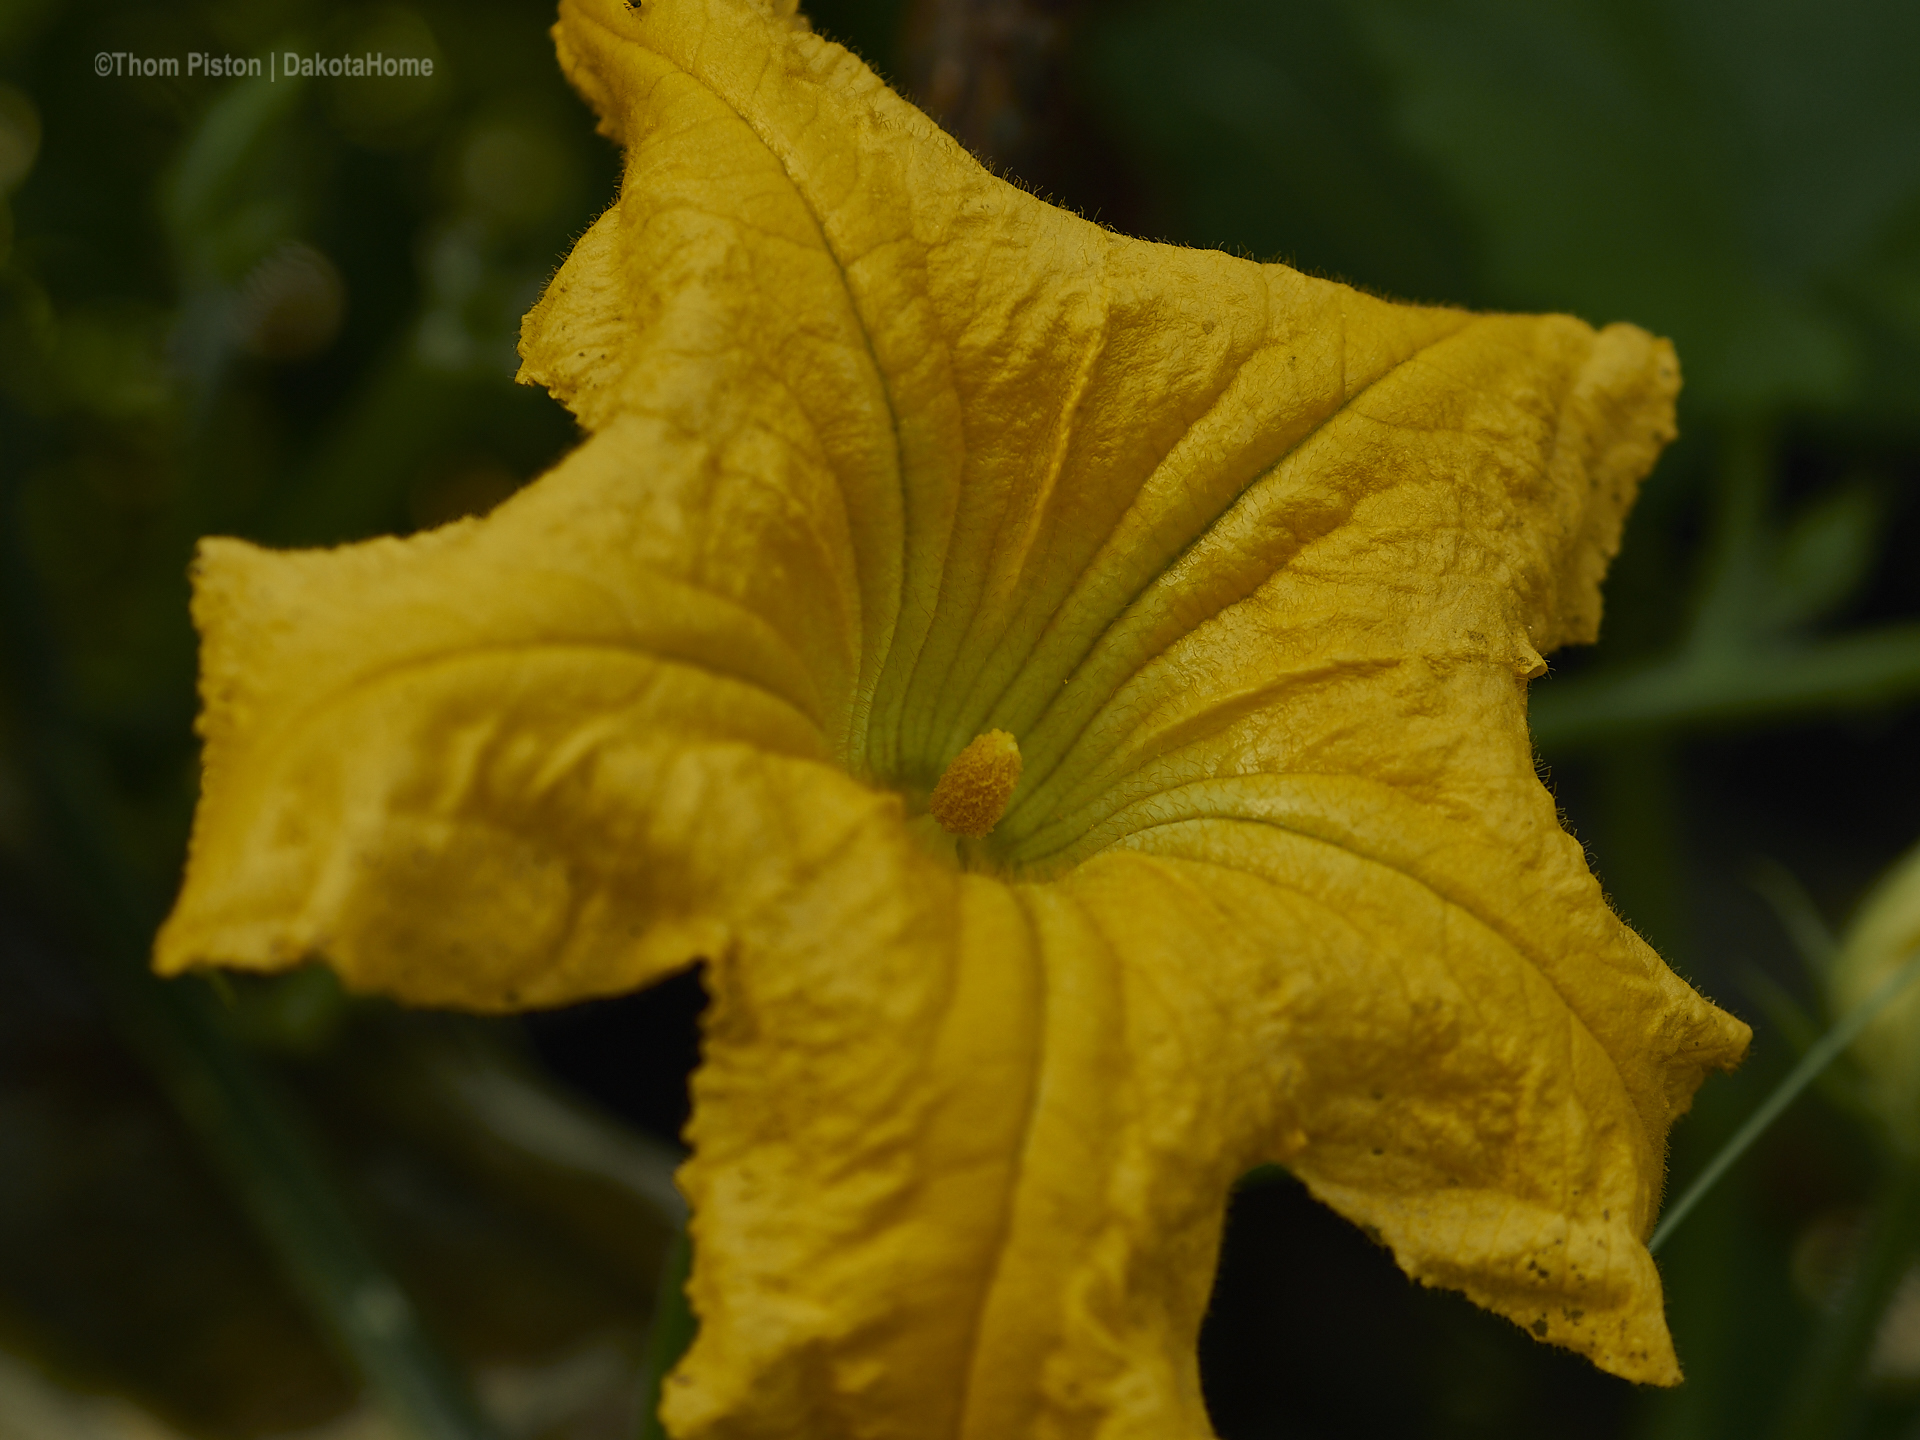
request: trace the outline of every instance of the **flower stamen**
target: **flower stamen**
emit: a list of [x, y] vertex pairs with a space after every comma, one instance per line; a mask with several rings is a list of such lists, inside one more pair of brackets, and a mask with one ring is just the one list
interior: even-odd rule
[[1022, 762], [1017, 740], [1010, 733], [995, 729], [976, 736], [949, 764], [930, 796], [929, 811], [949, 834], [977, 839], [989, 834], [1005, 813], [1021, 773]]

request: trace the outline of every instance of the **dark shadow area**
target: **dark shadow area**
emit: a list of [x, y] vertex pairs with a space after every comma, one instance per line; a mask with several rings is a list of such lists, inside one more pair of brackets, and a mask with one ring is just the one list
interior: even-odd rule
[[1402, 1275], [1389, 1254], [1289, 1178], [1279, 1177], [1242, 1188], [1232, 1203], [1219, 1276], [1201, 1339], [1202, 1374], [1209, 1411], [1222, 1440], [1338, 1440], [1359, 1436], [1433, 1437], [1437, 1440], [1588, 1440], [1620, 1434], [1633, 1387], [1597, 1371], [1580, 1356], [1540, 1346], [1516, 1327], [1474, 1308], [1460, 1296], [1421, 1288]]
[[699, 1019], [708, 999], [697, 966], [634, 994], [524, 1016], [522, 1024], [539, 1057], [550, 1072], [628, 1121], [662, 1138], [678, 1139], [690, 1112], [687, 1081], [699, 1058]]

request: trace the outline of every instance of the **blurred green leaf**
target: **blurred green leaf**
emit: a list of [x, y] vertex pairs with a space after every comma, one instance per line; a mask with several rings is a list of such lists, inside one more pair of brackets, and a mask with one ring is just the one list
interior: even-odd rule
[[1780, 540], [1773, 583], [1761, 624], [1776, 630], [1793, 630], [1827, 617], [1858, 592], [1877, 558], [1885, 509], [1875, 489], [1857, 481], [1821, 493], [1792, 518]]
[[1086, 45], [1086, 70], [1111, 124], [1151, 161], [1173, 202], [1151, 218], [1162, 234], [1185, 243], [1238, 249], [1406, 297], [1457, 302], [1471, 298], [1466, 236], [1441, 193], [1390, 128], [1385, 83], [1344, 8], [1331, 3], [1274, 4], [1264, 0], [1147, 0], [1093, 16]]
[[307, 87], [298, 77], [260, 77], [237, 80], [209, 105], [183, 150], [162, 193], [161, 211], [189, 283], [221, 278], [234, 283], [275, 244], [295, 233], [303, 206], [298, 175], [286, 173], [284, 151], [290, 127]]
[[1878, 393], [1868, 372], [1906, 339], [1908, 364], [1919, 351], [1920, 89], [1910, 83], [1911, 56], [1920, 52], [1920, 10], [1902, 0], [1846, 0], [1816, 7], [1801, 0], [1576, 0], [1545, 6], [1532, 0], [1146, 1], [1118, 10], [1096, 27], [1091, 60], [1114, 124], [1159, 165], [1181, 202], [1169, 228], [1190, 242], [1241, 246], [1402, 294], [1487, 305], [1570, 310], [1597, 322], [1628, 318], [1676, 339], [1688, 379], [1688, 403], [1719, 415], [1866, 404]]
[[1396, 80], [1398, 128], [1474, 216], [1491, 293], [1507, 304], [1570, 309], [1596, 321], [1629, 318], [1676, 339], [1693, 401], [1718, 414], [1744, 414], [1788, 406], [1846, 407], [1860, 402], [1865, 360], [1860, 332], [1838, 297], [1920, 195], [1920, 91], [1911, 82], [1912, 57], [1920, 51], [1920, 10], [1903, 0], [1843, 0], [1815, 6], [1800, 0], [1576, 0], [1548, 6], [1524, 0], [1355, 0], [1367, 33]]
[[1529, 717], [1536, 744], [1548, 752], [1564, 752], [1654, 731], [1743, 723], [1908, 701], [1920, 693], [1920, 624], [1906, 624], [1798, 647], [1760, 649], [1724, 664], [1702, 663], [1686, 656], [1617, 672], [1587, 673], [1537, 686], [1529, 702]]
[[207, 979], [223, 1001], [226, 1026], [244, 1045], [256, 1050], [294, 1055], [322, 1054], [332, 1044], [348, 1014], [348, 1001], [336, 977], [325, 966], [311, 965], [280, 975], [261, 977], [210, 972]]

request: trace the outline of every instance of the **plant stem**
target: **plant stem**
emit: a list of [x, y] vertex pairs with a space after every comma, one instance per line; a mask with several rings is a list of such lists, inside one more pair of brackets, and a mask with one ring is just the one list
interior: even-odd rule
[[403, 1289], [373, 1254], [291, 1112], [220, 1022], [214, 995], [199, 979], [162, 982], [145, 970], [148, 926], [133, 882], [101, 847], [84, 798], [91, 789], [83, 759], [53, 736], [44, 736], [47, 819], [78, 888], [91, 902], [89, 917], [98, 939], [88, 958], [125, 1034], [263, 1238], [312, 1319], [370, 1389], [377, 1403], [410, 1440], [488, 1440], [496, 1434], [452, 1366], [431, 1343]]
[[1862, 1250], [1841, 1295], [1839, 1307], [1817, 1333], [1790, 1388], [1776, 1440], [1833, 1440], [1851, 1429], [1859, 1380], [1869, 1360], [1883, 1314], [1906, 1271], [1920, 1232], [1920, 1157], [1902, 1155], [1874, 1210]]
[[450, 1363], [430, 1341], [402, 1288], [373, 1254], [285, 1104], [223, 1030], [211, 990], [196, 979], [162, 983], [108, 960], [96, 968], [121, 973], [106, 976], [126, 1029], [173, 1103], [266, 1241], [307, 1310], [359, 1374], [382, 1409], [408, 1436], [423, 1440], [481, 1440], [496, 1433]]

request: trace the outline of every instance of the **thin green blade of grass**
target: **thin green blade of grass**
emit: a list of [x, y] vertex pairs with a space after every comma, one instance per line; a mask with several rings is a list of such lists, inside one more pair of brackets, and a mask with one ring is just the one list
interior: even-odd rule
[[1666, 1213], [1647, 1244], [1650, 1251], [1656, 1252], [1725, 1174], [1788, 1107], [1855, 1040], [1889, 1003], [1920, 975], [1920, 955], [1912, 956], [1882, 983], [1817, 1041], [1733, 1136], [1723, 1145], [1707, 1166]]

